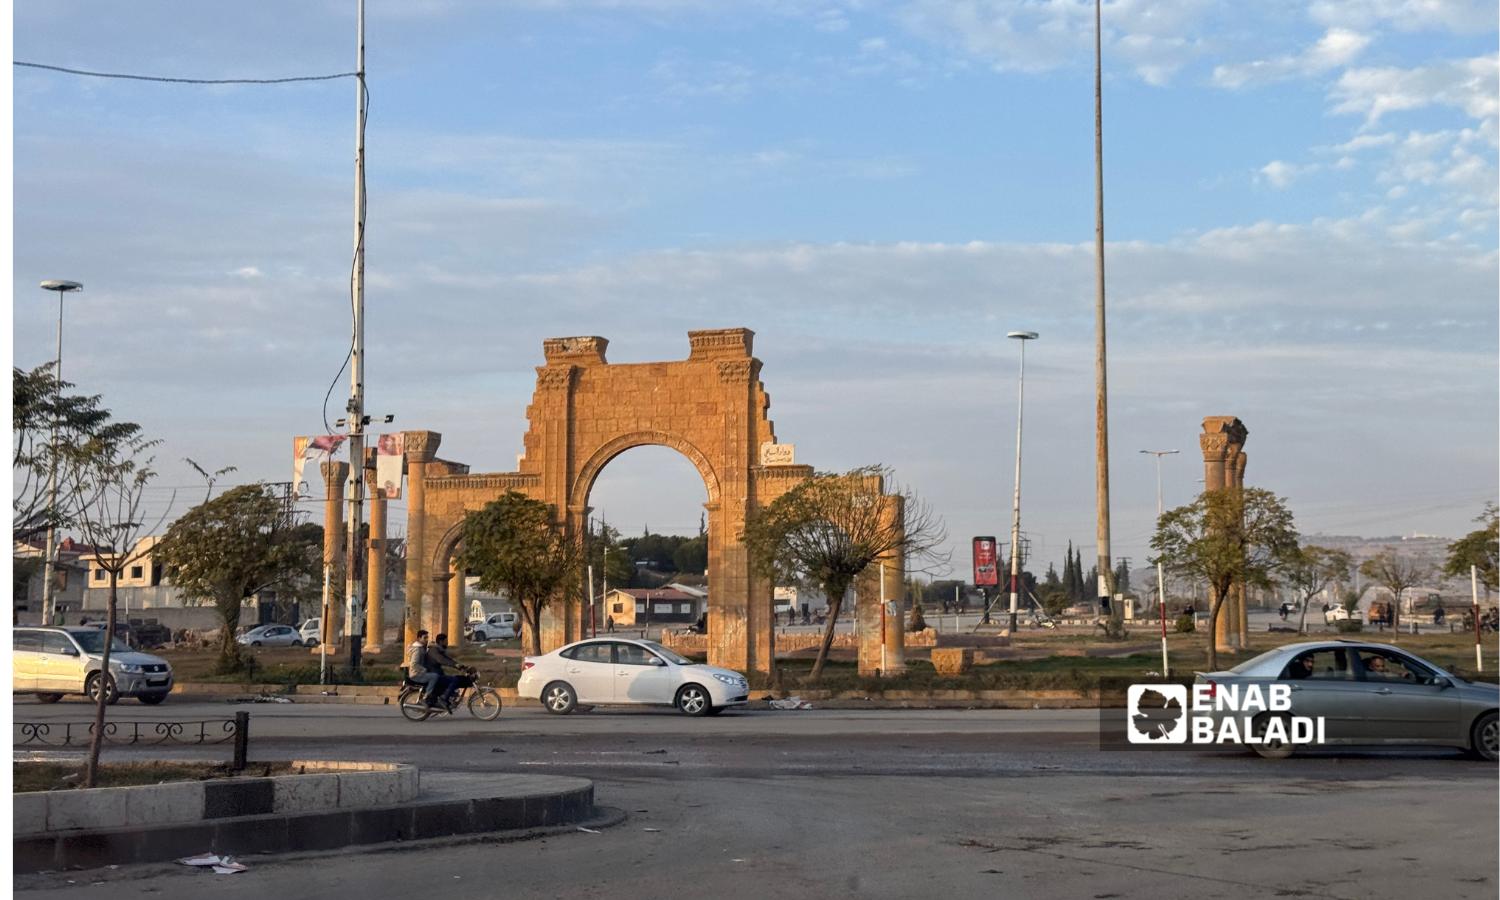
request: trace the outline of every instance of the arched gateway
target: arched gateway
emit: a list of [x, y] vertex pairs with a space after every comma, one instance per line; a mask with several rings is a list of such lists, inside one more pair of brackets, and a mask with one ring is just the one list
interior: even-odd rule
[[[674, 448], [692, 463], [704, 480], [708, 521], [709, 662], [737, 669], [770, 672], [775, 651], [771, 584], [753, 573], [742, 538], [747, 512], [769, 502], [814, 473], [811, 466], [778, 463], [774, 427], [767, 415], [770, 399], [759, 379], [762, 362], [752, 356], [753, 331], [739, 328], [689, 332], [690, 353], [686, 360], [614, 365], [606, 360], [607, 339], [595, 336], [545, 339], [545, 365], [539, 367], [518, 472], [472, 474], [467, 466], [435, 458], [441, 435], [431, 432], [406, 432], [407, 467], [410, 484], [408, 520], [407, 629], [453, 630], [462, 607], [461, 579], [449, 585], [451, 558], [461, 535], [463, 517], [511, 489], [552, 505], [563, 526], [576, 534], [586, 527], [589, 491], [608, 461], [630, 448], [648, 444]], [[583, 636], [586, 608], [576, 595], [554, 605], [544, 617], [542, 643], [549, 650]], [[881, 614], [876, 602], [859, 602], [857, 623], [860, 670], [870, 673], [881, 666]], [[902, 560], [893, 557], [884, 566], [888, 599], [899, 599], [904, 582]], [[859, 588], [860, 600], [878, 598], [879, 584], [873, 577]], [[887, 656], [887, 669], [896, 669], [896, 660]]]

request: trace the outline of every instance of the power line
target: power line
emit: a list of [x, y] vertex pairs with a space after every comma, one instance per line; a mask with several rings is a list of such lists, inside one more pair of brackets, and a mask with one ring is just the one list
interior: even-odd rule
[[33, 68], [89, 77], [168, 83], [203, 84], [277, 84], [299, 82], [311, 82], [332, 80], [357, 76], [356, 72], [350, 72], [322, 75], [259, 79], [242, 78], [230, 79], [202, 79], [99, 72], [23, 61], [13, 61], [14, 66]]

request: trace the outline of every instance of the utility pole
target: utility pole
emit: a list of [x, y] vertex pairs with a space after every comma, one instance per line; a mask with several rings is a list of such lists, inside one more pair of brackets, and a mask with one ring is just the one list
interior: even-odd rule
[[1123, 629], [1123, 612], [1113, 600], [1114, 584], [1110, 545], [1109, 483], [1106, 347], [1102, 141], [1102, 50], [1100, 0], [1095, 0], [1095, 41], [1096, 63], [1095, 79], [1096, 271], [1096, 425], [1096, 480], [1098, 593], [1103, 599], [1108, 597], [1111, 623], [1107, 633], [1112, 637], [1118, 637]]
[[[365, 1], [358, 0], [357, 25], [355, 189], [354, 206], [354, 260], [351, 289], [353, 301], [353, 333], [351, 353], [351, 394], [347, 409], [350, 455], [347, 526], [345, 631], [349, 637], [350, 669], [357, 675], [361, 667], [364, 620], [365, 577], [360, 537], [363, 508], [364, 470], [364, 290], [366, 202], [365, 197], [365, 128], [366, 106], [365, 65]], [[325, 642], [334, 636], [324, 635]]]

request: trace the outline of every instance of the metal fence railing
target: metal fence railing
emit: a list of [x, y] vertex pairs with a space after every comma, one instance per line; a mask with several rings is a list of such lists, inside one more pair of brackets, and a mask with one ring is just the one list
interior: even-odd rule
[[[248, 745], [249, 713], [241, 711], [228, 719], [164, 722], [136, 721], [108, 721], [104, 723], [102, 735], [105, 744], [126, 746], [197, 745], [214, 745], [234, 742], [234, 768], [244, 768]], [[80, 747], [89, 745], [94, 733], [94, 722], [13, 722], [14, 746], [20, 748]]]

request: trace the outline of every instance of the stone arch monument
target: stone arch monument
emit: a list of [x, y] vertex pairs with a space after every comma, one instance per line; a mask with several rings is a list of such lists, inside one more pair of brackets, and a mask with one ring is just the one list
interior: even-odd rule
[[[676, 450], [694, 466], [704, 482], [708, 523], [709, 662], [744, 671], [770, 672], [775, 651], [771, 584], [755, 574], [741, 538], [747, 515], [813, 474], [813, 467], [791, 463], [768, 417], [769, 397], [760, 379], [762, 363], [752, 355], [753, 332], [745, 328], [689, 331], [689, 355], [685, 360], [627, 364], [608, 363], [606, 338], [593, 336], [545, 339], [521, 455], [515, 472], [475, 474], [467, 466], [435, 457], [442, 436], [434, 432], [406, 431], [408, 494], [407, 641], [418, 626], [460, 634], [464, 607], [461, 578], [453, 578], [452, 558], [461, 536], [464, 515], [513, 490], [552, 505], [560, 525], [576, 535], [587, 526], [589, 494], [599, 474], [612, 459], [635, 446], [658, 445]], [[584, 636], [586, 605], [572, 596], [543, 614], [542, 647], [551, 649]], [[875, 602], [856, 602], [860, 671], [871, 673], [882, 666], [881, 610]], [[886, 597], [901, 599], [905, 580], [902, 559], [884, 560]], [[899, 627], [885, 629], [885, 670], [903, 669]], [[879, 580], [870, 578], [858, 590], [858, 598], [879, 596]]]

